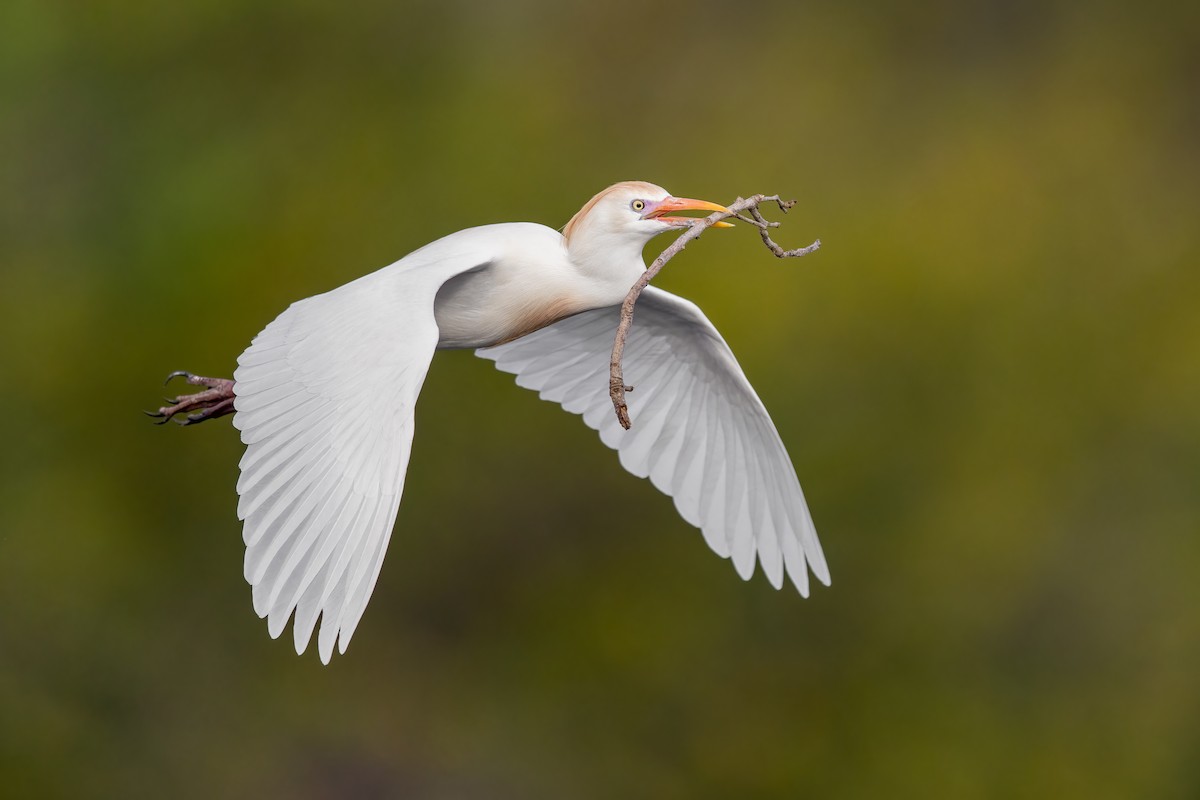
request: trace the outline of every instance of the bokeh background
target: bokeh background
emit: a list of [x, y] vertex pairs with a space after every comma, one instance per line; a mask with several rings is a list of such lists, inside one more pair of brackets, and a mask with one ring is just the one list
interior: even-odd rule
[[[7, 797], [727, 798], [731, 797], [1182, 798], [1200, 794], [1200, 5], [1176, 2], [676, 3], [395, 2], [179, 3], [8, 0], [0, 10], [0, 793]], [[589, 429], [465, 351], [437, 355], [421, 400], [410, 478], [388, 561], [353, 647], [328, 668], [269, 637], [249, 605], [233, 488], [241, 446], [227, 420], [193, 429], [155, 428], [139, 411], [159, 405], [160, 379], [174, 368], [227, 376], [248, 340], [291, 301], [338, 285], [459, 227], [511, 219], [561, 225], [595, 190], [629, 177], [659, 182], [678, 194], [730, 201], [738, 194], [779, 191], [800, 201], [778, 236], [791, 247], [822, 238], [819, 254], [786, 264], [768, 256], [749, 229], [707, 236], [668, 267], [657, 283], [696, 300], [723, 331], [776, 419], [807, 493], [835, 579], [809, 599], [738, 578], [649, 484], [626, 475]]]

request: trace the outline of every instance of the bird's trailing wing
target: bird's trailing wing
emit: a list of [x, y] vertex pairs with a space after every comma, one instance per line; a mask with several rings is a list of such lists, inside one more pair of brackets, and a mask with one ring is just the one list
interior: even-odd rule
[[433, 306], [437, 291], [450, 277], [486, 265], [489, 254], [445, 239], [379, 271], [327, 293], [295, 303], [263, 330], [240, 357], [235, 376], [235, 423], [247, 448], [240, 464], [238, 517], [244, 520], [245, 576], [252, 585], [255, 611], [267, 619], [271, 636], [279, 637], [293, 611], [296, 652], [304, 652], [320, 615], [319, 654], [328, 664], [336, 641], [344, 653], [374, 587], [399, 506], [414, 431], [414, 407], [439, 337]]
[[822, 583], [829, 584], [828, 569], [793, 466], [772, 421], [723, 339], [695, 304], [650, 286], [642, 293], [623, 357], [626, 380], [637, 388], [626, 397], [634, 427], [629, 432], [619, 427], [608, 392], [608, 365], [619, 316], [618, 306], [580, 313], [508, 344], [476, 350], [478, 356], [495, 361], [498, 369], [515, 374], [517, 383], [581, 416], [606, 445], [617, 450], [623, 467], [672, 497], [682, 518], [701, 529], [707, 543], [717, 554], [731, 559], [743, 579], [752, 576], [756, 554], [770, 582], [779, 589], [785, 571], [802, 595], [808, 595], [808, 568]]

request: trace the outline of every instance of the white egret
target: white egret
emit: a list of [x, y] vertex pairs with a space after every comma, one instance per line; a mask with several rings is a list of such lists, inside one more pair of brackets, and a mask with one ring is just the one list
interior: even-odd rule
[[596, 429], [626, 469], [672, 497], [682, 518], [702, 531], [707, 544], [748, 579], [758, 558], [771, 585], [781, 587], [785, 572], [803, 596], [808, 594], [808, 569], [826, 585], [830, 576], [795, 471], [769, 415], [719, 333], [694, 304], [652, 286], [642, 295], [625, 354], [625, 373], [637, 388], [627, 399], [635, 427], [624, 431], [614, 416], [608, 392], [608, 367], [619, 304], [645, 268], [641, 250], [656, 234], [688, 227], [692, 220], [669, 215], [682, 210], [725, 211], [714, 203], [672, 197], [661, 186], [623, 181], [595, 195], [560, 232], [536, 223], [509, 223], [470, 228], [444, 237], [363, 278], [292, 305], [261, 332], [240, 357], [234, 379], [234, 422], [247, 448], [240, 465], [238, 517], [244, 521], [245, 577], [253, 587], [254, 608], [277, 638], [293, 614], [296, 652], [304, 652], [320, 616], [318, 647], [321, 661], [329, 662], [336, 643], [344, 653], [374, 588], [398, 510], [413, 438], [415, 403], [436, 348], [477, 348], [476, 353]]

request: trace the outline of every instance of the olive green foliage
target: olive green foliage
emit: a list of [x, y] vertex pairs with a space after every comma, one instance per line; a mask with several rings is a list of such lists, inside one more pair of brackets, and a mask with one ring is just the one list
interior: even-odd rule
[[[0, 5], [0, 790], [5, 797], [1168, 798], [1200, 795], [1200, 60], [1200, 7], [1186, 3], [501, 3], [11, 2]], [[711, 200], [775, 191], [800, 201], [776, 238], [793, 248], [820, 236], [824, 249], [802, 261], [776, 262], [748, 229], [709, 233], [669, 265], [657, 283], [696, 300], [724, 333], [773, 414], [807, 493], [835, 580], [808, 599], [736, 576], [652, 487], [625, 474], [590, 430], [468, 353], [438, 354], [422, 396], [407, 493], [378, 588], [349, 652], [327, 668], [270, 637], [251, 609], [233, 490], [241, 447], [228, 419], [193, 429], [155, 428], [138, 411], [159, 405], [158, 380], [174, 368], [228, 376], [249, 339], [293, 300], [337, 286], [456, 228], [509, 219], [560, 225], [598, 188], [631, 177]]]

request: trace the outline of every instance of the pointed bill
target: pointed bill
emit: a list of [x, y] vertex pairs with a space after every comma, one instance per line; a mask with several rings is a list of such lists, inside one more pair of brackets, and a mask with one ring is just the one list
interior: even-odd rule
[[[701, 211], [729, 213], [729, 209], [721, 205], [707, 201], [688, 198], [667, 197], [663, 200], [650, 206], [643, 215], [643, 219], [656, 219], [680, 227], [687, 227], [696, 220], [692, 217], [686, 217], [668, 216], [677, 212], [686, 211]], [[712, 227], [732, 227], [731, 223], [720, 221], [712, 223]]]

